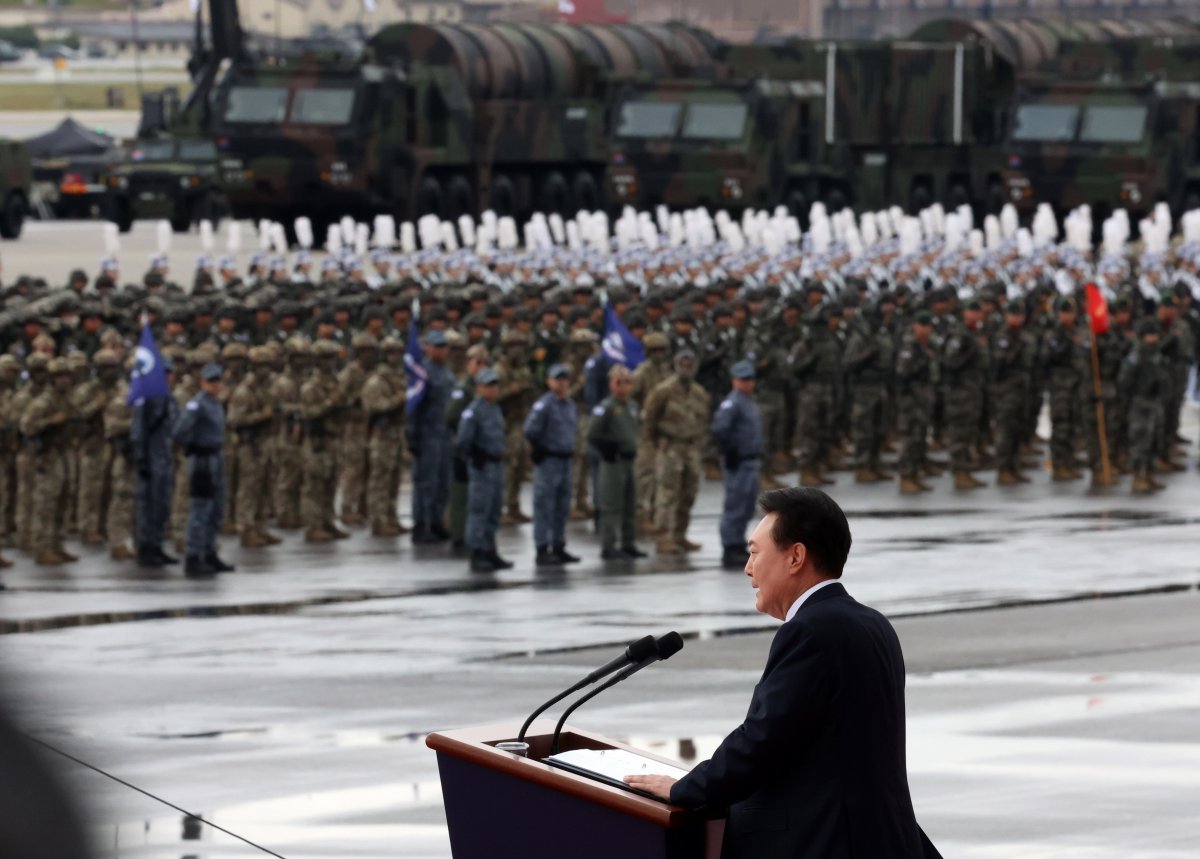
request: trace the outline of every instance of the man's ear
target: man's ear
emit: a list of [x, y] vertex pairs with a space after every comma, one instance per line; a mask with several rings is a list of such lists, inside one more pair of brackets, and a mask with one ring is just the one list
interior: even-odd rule
[[805, 562], [807, 555], [807, 549], [804, 544], [797, 542], [792, 545], [789, 551], [790, 568], [792, 572], [799, 572]]

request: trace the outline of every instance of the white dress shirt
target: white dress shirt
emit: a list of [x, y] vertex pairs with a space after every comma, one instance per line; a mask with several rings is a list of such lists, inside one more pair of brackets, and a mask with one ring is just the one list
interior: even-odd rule
[[785, 622], [792, 620], [807, 599], [819, 590], [827, 586], [838, 583], [839, 579], [826, 579], [813, 586], [800, 595], [793, 603], [789, 609], [785, 618]]

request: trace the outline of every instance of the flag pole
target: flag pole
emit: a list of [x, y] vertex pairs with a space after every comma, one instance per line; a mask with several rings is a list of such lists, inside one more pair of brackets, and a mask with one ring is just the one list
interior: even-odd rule
[[1108, 448], [1104, 406], [1103, 402], [1098, 347], [1098, 336], [1095, 331], [1094, 318], [1089, 311], [1089, 326], [1092, 330], [1090, 339], [1091, 343], [1091, 360], [1093, 383], [1096, 407], [1096, 415], [1102, 470], [1102, 477], [1105, 485], [1110, 485], [1112, 481], [1111, 467]]

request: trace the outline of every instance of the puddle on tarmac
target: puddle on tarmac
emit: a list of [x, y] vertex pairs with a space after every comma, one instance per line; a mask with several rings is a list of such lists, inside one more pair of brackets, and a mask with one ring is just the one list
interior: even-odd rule
[[347, 748], [364, 747], [401, 743], [423, 746], [427, 732], [390, 733], [368, 729], [353, 729], [317, 732], [289, 726], [256, 726], [238, 727], [198, 732], [170, 734], [141, 734], [137, 736], [166, 740], [212, 740], [235, 741], [251, 738], [257, 740], [266, 739], [276, 743], [309, 743], [318, 742], [327, 747]]

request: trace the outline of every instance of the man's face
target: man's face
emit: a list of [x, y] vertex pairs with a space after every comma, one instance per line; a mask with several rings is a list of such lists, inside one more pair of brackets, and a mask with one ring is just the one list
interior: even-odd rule
[[1007, 326], [1011, 329], [1018, 330], [1022, 328], [1024, 324], [1024, 315], [1019, 313], [1006, 313], [1005, 318]]
[[928, 344], [932, 334], [932, 326], [920, 323], [913, 323], [912, 327], [913, 333], [917, 341], [923, 345]]
[[755, 379], [733, 379], [733, 385], [734, 389], [748, 396], [753, 394], [755, 387]]
[[490, 403], [495, 403], [498, 398], [499, 388], [498, 382], [478, 386], [478, 391], [481, 397]]
[[569, 385], [569, 378], [566, 377], [548, 379], [547, 384], [549, 390], [562, 399], [567, 396]]
[[631, 380], [628, 376], [620, 376], [610, 380], [610, 391], [615, 398], [620, 401], [624, 401], [628, 398]]
[[71, 389], [73, 382], [71, 375], [64, 373], [59, 373], [53, 376], [53, 386], [57, 392], [64, 393]]
[[219, 379], [211, 381], [202, 380], [201, 384], [204, 391], [214, 398], [219, 396], [222, 386], [222, 381]]
[[799, 574], [804, 548], [798, 544], [785, 551], [777, 547], [770, 533], [778, 516], [773, 513], [762, 518], [748, 540], [749, 557], [745, 571], [756, 591], [756, 610], [781, 620], [785, 618], [788, 610], [798, 594], [794, 593], [795, 576]]
[[690, 381], [695, 378], [696, 366], [695, 359], [685, 358], [676, 361], [675, 367], [677, 375], [681, 380]]

